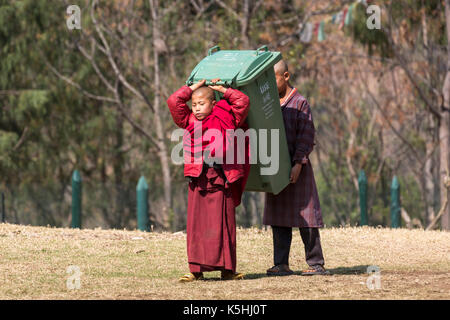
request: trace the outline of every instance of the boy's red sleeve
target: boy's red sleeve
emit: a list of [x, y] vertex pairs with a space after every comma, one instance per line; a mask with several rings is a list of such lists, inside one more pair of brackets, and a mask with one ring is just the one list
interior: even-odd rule
[[236, 89], [228, 88], [222, 97], [230, 103], [233, 113], [235, 117], [235, 123], [236, 127], [240, 127], [244, 122], [248, 114], [250, 105], [250, 101], [247, 95]]
[[184, 129], [188, 126], [189, 122], [189, 118], [192, 113], [187, 104], [187, 101], [191, 100], [192, 90], [186, 85], [184, 85], [170, 96], [167, 101], [168, 106], [173, 119], [176, 125]]

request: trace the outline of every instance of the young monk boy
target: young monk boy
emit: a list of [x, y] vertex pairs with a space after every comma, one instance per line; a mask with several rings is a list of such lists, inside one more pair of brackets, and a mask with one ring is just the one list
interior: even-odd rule
[[[187, 231], [187, 251], [190, 273], [183, 275], [178, 281], [183, 282], [190, 282], [204, 278], [202, 272], [220, 270], [222, 280], [233, 280], [242, 279], [245, 275], [236, 272], [236, 240], [235, 207], [240, 204], [242, 194], [249, 172], [249, 164], [227, 163], [226, 158], [226, 142], [222, 146], [222, 154], [223, 160], [213, 164], [209, 156], [219, 157], [220, 153], [211, 147], [213, 139], [206, 140], [203, 135], [210, 129], [218, 130], [225, 138], [227, 129], [246, 128], [245, 120], [249, 110], [249, 98], [237, 89], [227, 88], [215, 84], [219, 79], [214, 79], [211, 86], [204, 86], [205, 79], [190, 86], [183, 86], [169, 97], [167, 103], [174, 121], [178, 126], [186, 130], [183, 140], [183, 146], [185, 154], [184, 175], [190, 178], [188, 189]], [[216, 102], [214, 96], [214, 90], [223, 93], [223, 99]], [[192, 100], [192, 110], [188, 108], [187, 101]], [[190, 155], [194, 149], [193, 157], [201, 161], [193, 161]], [[200, 148], [201, 154], [196, 153], [195, 148]], [[194, 137], [201, 137], [200, 141]]]

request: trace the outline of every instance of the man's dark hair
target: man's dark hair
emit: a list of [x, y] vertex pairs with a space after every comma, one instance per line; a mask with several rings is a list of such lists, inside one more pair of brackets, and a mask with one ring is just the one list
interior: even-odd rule
[[281, 60], [274, 65], [275, 73], [285, 74], [283, 73], [290, 71], [288, 70], [288, 66], [287, 63], [283, 60]]

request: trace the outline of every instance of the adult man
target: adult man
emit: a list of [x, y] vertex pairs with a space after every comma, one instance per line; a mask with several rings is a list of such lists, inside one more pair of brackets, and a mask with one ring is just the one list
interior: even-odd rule
[[287, 65], [284, 61], [280, 61], [274, 66], [281, 107], [283, 116], [292, 168], [290, 178], [290, 184], [278, 194], [266, 193], [263, 224], [272, 226], [274, 250], [274, 266], [267, 270], [267, 275], [274, 276], [290, 275], [294, 273], [289, 267], [289, 255], [292, 238], [292, 227], [300, 228], [301, 237], [305, 247], [305, 253], [308, 269], [303, 271], [301, 275], [321, 275], [330, 273], [324, 269], [324, 261], [318, 228], [323, 227], [323, 223], [318, 195], [312, 167], [308, 157], [313, 149], [315, 130], [311, 111], [307, 100], [298, 93], [297, 89], [292, 87], [289, 82], [290, 76]]

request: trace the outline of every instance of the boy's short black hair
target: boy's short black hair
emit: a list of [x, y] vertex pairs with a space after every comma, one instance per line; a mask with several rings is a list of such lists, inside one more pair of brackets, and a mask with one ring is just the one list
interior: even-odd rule
[[215, 99], [214, 90], [206, 86], [203, 86], [195, 90], [192, 94], [192, 95], [197, 94], [201, 94], [205, 95], [205, 97], [211, 101]]

